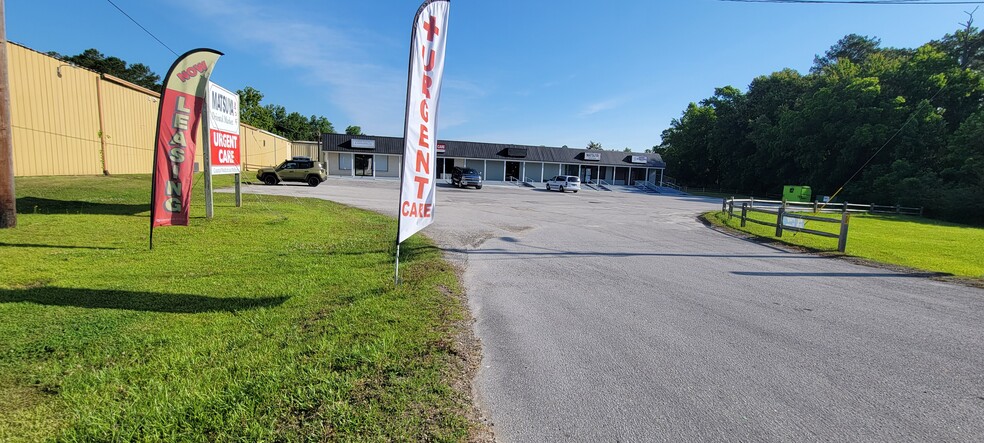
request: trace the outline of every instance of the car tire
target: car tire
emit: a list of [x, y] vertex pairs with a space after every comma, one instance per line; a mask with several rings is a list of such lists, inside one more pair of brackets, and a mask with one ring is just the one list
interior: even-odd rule
[[268, 174], [263, 177], [263, 180], [264, 184], [269, 185], [275, 185], [279, 182], [278, 181], [275, 175], [269, 174]]
[[309, 176], [307, 180], [307, 184], [312, 187], [317, 187], [321, 182], [320, 178], [316, 176]]
[[558, 189], [560, 192], [565, 193], [566, 191], [565, 192], [565, 187], [561, 186], [559, 186]]
[[481, 185], [477, 185], [476, 188], [477, 189], [482, 189], [482, 186]]
[[551, 189], [549, 184], [546, 184], [546, 190], [550, 191]]
[[575, 190], [574, 189], [573, 193], [577, 193], [579, 191]]

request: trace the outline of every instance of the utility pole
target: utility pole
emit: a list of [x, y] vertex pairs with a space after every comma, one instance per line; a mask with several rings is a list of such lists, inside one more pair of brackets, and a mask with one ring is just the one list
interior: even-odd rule
[[8, 70], [7, 42], [5, 30], [5, 9], [4, 0], [0, 0], [0, 228], [16, 228], [16, 203], [14, 185], [14, 178], [11, 118], [10, 111], [10, 100]]

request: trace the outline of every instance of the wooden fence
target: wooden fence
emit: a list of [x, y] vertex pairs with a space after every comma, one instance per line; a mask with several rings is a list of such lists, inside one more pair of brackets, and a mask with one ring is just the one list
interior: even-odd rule
[[[739, 201], [741, 205], [740, 224], [744, 228], [748, 222], [775, 227], [775, 236], [781, 238], [784, 231], [791, 231], [831, 238], [838, 238], [838, 251], [843, 253], [846, 249], [847, 237], [849, 228], [850, 212], [843, 212], [839, 220], [822, 217], [805, 215], [787, 211], [786, 205], [782, 204], [773, 210], [761, 207], [754, 207], [750, 201]], [[812, 221], [826, 223], [840, 223], [839, 234], [805, 228], [805, 221]], [[775, 223], [753, 219], [748, 216], [748, 212], [754, 212], [775, 215], [777, 219]], [[722, 211], [727, 212], [730, 220], [734, 215], [735, 200], [723, 199]], [[799, 223], [795, 220], [803, 220], [803, 223]]]
[[[733, 217], [736, 204], [740, 208], [741, 226], [745, 227], [748, 222], [769, 226], [776, 228], [776, 237], [782, 237], [783, 231], [792, 231], [838, 239], [838, 251], [845, 252], [849, 227], [850, 213], [913, 215], [921, 216], [924, 208], [903, 207], [899, 205], [892, 206], [872, 204], [861, 204], [845, 202], [831, 203], [815, 202], [789, 202], [774, 200], [738, 199], [732, 198], [722, 200], [722, 211], [728, 214], [729, 219]], [[839, 234], [809, 229], [805, 228], [805, 221], [814, 221], [824, 223], [840, 223]], [[775, 223], [752, 219], [748, 216], [748, 212], [754, 212], [775, 215], [777, 219]], [[840, 220], [797, 213], [809, 211], [816, 213], [842, 213]], [[803, 220], [802, 224], [795, 220]]]
[[906, 207], [898, 205], [880, 205], [872, 203], [867, 204], [843, 202], [785, 202], [778, 200], [758, 199], [754, 198], [744, 199], [737, 199], [733, 198], [723, 200], [727, 202], [731, 201], [740, 206], [740, 202], [748, 202], [750, 207], [776, 208], [784, 205], [788, 209], [792, 209], [804, 212], [809, 211], [816, 213], [848, 212], [853, 213], [886, 214], [923, 216], [923, 207]]

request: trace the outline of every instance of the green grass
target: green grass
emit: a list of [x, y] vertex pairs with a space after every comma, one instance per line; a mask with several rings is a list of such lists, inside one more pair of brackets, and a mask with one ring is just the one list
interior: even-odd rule
[[[410, 440], [458, 441], [466, 439], [473, 424], [464, 417], [470, 402], [450, 386], [462, 362], [451, 348], [463, 310], [457, 276], [433, 245], [419, 235], [404, 243], [401, 264], [402, 286], [393, 287], [395, 220], [321, 200], [245, 195], [243, 208], [234, 207], [232, 194], [217, 194], [214, 220], [205, 220], [200, 181], [196, 181], [191, 226], [155, 228], [155, 249], [148, 250], [149, 176], [114, 177], [42, 177], [17, 179], [18, 226], [0, 231], [0, 441], [233, 441]], [[217, 177], [217, 186], [231, 185], [230, 176]]]
[[[923, 270], [979, 279], [984, 277], [984, 229], [916, 217], [855, 214], [850, 217], [846, 254], [885, 263]], [[729, 227], [762, 237], [776, 239], [786, 243], [823, 251], [837, 251], [837, 239], [786, 231], [780, 240], [775, 237], [775, 228], [751, 223], [744, 228], [740, 227], [740, 210], [736, 209], [735, 216], [729, 220], [726, 213], [718, 211], [705, 214], [706, 218], [713, 223]], [[840, 224], [807, 221], [806, 228], [825, 232], [838, 233]], [[749, 212], [750, 218], [775, 223], [775, 215]], [[824, 214], [823, 216], [840, 219], [840, 214]]]

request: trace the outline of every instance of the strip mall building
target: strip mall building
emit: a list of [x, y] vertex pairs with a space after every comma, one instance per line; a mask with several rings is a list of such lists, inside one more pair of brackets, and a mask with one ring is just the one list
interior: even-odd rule
[[[639, 181], [648, 181], [655, 184], [661, 184], [665, 164], [658, 154], [609, 151], [455, 141], [437, 141], [436, 177], [448, 180], [454, 167], [468, 167], [480, 171], [486, 182], [543, 182], [557, 175], [574, 175], [586, 182], [602, 181], [615, 185], [632, 185]], [[367, 136], [353, 136], [341, 134], [325, 134], [322, 140], [322, 160], [327, 162], [330, 176], [399, 178], [404, 139], [397, 137]]]

